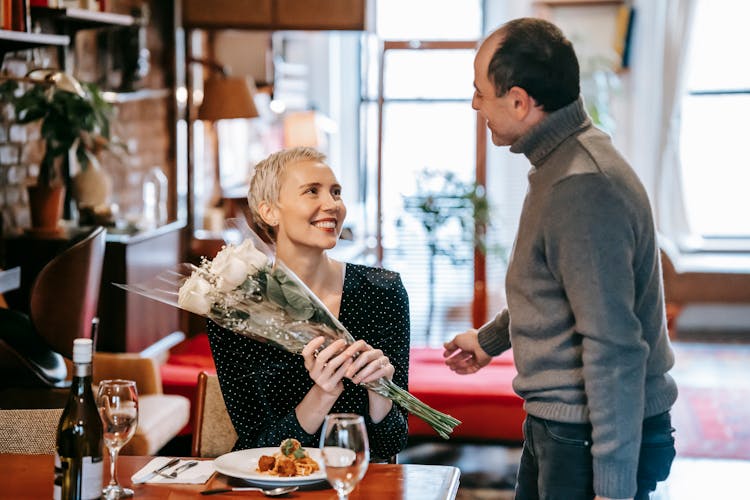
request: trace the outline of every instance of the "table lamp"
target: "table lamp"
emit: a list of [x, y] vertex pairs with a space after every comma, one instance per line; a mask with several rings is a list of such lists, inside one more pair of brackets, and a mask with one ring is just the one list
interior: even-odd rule
[[203, 100], [198, 112], [198, 119], [206, 121], [217, 121], [222, 119], [253, 118], [260, 116], [253, 100], [252, 84], [250, 80], [240, 77], [232, 77], [222, 73], [218, 74], [214, 73], [205, 82]]

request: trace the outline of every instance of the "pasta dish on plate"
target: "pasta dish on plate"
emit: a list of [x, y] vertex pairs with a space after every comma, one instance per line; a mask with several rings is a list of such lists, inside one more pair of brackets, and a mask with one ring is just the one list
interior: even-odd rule
[[257, 471], [264, 474], [284, 477], [303, 476], [307, 476], [319, 470], [319, 464], [309, 456], [308, 452], [303, 448], [298, 440], [294, 439], [286, 439], [280, 444], [279, 451], [271, 455], [263, 455], [259, 458], [258, 463]]

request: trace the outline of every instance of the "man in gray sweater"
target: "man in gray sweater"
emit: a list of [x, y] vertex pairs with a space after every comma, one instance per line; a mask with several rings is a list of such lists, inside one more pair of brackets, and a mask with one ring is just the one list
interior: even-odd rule
[[512, 345], [517, 372], [513, 389], [525, 399], [524, 445], [516, 488], [516, 499], [645, 499], [668, 474], [675, 452], [669, 411], [678, 396], [675, 382], [668, 373], [674, 360], [667, 334], [660, 262], [652, 214], [646, 192], [630, 166], [613, 146], [609, 136], [592, 126], [580, 99], [579, 66], [573, 47], [557, 27], [543, 20], [525, 18], [509, 22], [490, 35], [481, 45], [475, 57], [475, 92], [471, 106], [486, 119], [494, 144], [525, 155], [531, 163], [528, 188], [506, 277], [507, 308], [478, 330], [464, 332], [445, 344], [446, 364], [459, 374], [474, 373]]

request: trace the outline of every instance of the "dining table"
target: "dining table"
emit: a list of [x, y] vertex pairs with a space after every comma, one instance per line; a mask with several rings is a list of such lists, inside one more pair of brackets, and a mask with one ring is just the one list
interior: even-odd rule
[[[370, 464], [364, 477], [349, 496], [349, 500], [450, 500], [456, 497], [459, 484], [460, 470], [453, 466], [410, 464]], [[133, 489], [135, 500], [167, 499], [172, 500], [238, 498], [266, 498], [262, 493], [253, 491], [231, 492], [208, 496], [200, 495], [201, 491], [216, 488], [252, 485], [216, 472], [203, 484], [133, 484], [130, 477], [153, 460], [154, 456], [120, 456], [117, 463], [117, 474], [120, 484]], [[48, 499], [53, 497], [54, 459], [53, 455], [0, 454], [0, 499]], [[306, 486], [279, 498], [303, 500], [336, 500], [337, 494], [326, 482], [321, 484]], [[109, 459], [105, 457], [103, 484], [109, 482]]]

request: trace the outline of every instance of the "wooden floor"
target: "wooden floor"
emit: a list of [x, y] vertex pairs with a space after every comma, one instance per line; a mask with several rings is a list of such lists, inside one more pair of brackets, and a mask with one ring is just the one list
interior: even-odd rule
[[[410, 447], [399, 455], [399, 461], [405, 463], [439, 463], [458, 466], [462, 472], [458, 500], [504, 500], [513, 498], [512, 488], [521, 448], [492, 445], [468, 445], [449, 442], [423, 443]], [[652, 496], [652, 500], [750, 500], [750, 461], [688, 458], [678, 456], [673, 465], [670, 476]], [[673, 374], [679, 386], [685, 384], [704, 387], [708, 390], [712, 387], [750, 386], [750, 344], [736, 344], [737, 350], [746, 360], [737, 360], [729, 365], [709, 359], [696, 366], [694, 361], [681, 367], [678, 361]]]
[[[458, 500], [504, 500], [513, 498], [512, 484], [521, 449], [489, 445], [453, 445], [442, 443], [435, 444], [422, 444], [408, 449], [398, 456], [401, 463], [438, 463], [454, 465], [460, 468], [462, 473]], [[750, 461], [683, 458], [678, 457], [673, 464], [670, 476], [664, 483], [660, 483], [657, 490], [652, 496], [652, 500], [750, 500]]]
[[673, 465], [670, 476], [667, 481], [658, 488], [656, 494], [651, 497], [655, 500], [741, 500], [750, 500], [750, 461], [732, 460], [713, 460], [678, 458]]

